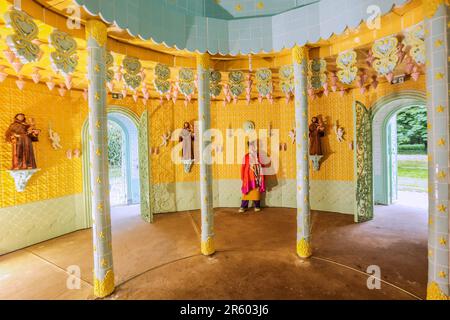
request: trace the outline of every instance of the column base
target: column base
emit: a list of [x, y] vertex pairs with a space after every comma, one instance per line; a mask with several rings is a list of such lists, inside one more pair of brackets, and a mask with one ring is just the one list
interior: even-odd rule
[[209, 256], [215, 253], [214, 239], [212, 237], [208, 237], [207, 241], [202, 241], [201, 244], [201, 251], [203, 255], [208, 256]]
[[432, 282], [428, 285], [427, 292], [427, 300], [450, 300], [450, 297], [444, 294], [441, 290], [439, 286], [436, 282]]
[[99, 298], [104, 298], [110, 295], [114, 292], [115, 288], [114, 279], [114, 273], [112, 270], [108, 270], [106, 274], [104, 279], [102, 280], [97, 279], [94, 275], [94, 295]]
[[297, 246], [297, 253], [300, 258], [302, 258], [306, 259], [311, 257], [312, 255], [312, 248], [310, 242], [308, 242], [304, 237], [302, 240], [298, 241]]

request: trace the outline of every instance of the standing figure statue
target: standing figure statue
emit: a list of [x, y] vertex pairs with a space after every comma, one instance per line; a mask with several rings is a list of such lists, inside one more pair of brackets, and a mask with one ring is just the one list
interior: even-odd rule
[[242, 189], [241, 187], [242, 195], [242, 202], [239, 211], [240, 213], [244, 213], [249, 207], [249, 201], [253, 201], [255, 213], [261, 211], [261, 207], [260, 202], [262, 193], [266, 192], [265, 181], [263, 171], [263, 167], [258, 150], [257, 140], [248, 143], [249, 151], [245, 156], [241, 169]]
[[189, 122], [185, 122], [182, 130], [179, 137], [179, 140], [182, 144], [182, 162], [184, 166], [185, 173], [190, 173], [192, 166], [194, 162], [194, 139], [195, 135], [193, 131]]
[[13, 149], [12, 160], [12, 170], [31, 170], [37, 168], [32, 142], [37, 142], [40, 132], [41, 131], [35, 128], [34, 120], [31, 118], [29, 124], [26, 120], [25, 115], [20, 113], [14, 117], [14, 122], [10, 125], [5, 134], [5, 138], [7, 142], [12, 144]]
[[325, 136], [325, 127], [321, 119], [317, 117], [313, 117], [312, 122], [309, 127], [309, 134], [310, 142], [309, 151], [310, 157], [313, 163], [313, 169], [317, 172], [320, 168], [320, 161], [324, 154], [322, 147], [321, 138]]

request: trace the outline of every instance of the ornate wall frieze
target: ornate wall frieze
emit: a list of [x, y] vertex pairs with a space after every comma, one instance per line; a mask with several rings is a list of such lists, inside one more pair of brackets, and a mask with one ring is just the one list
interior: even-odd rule
[[357, 53], [353, 50], [351, 50], [346, 52], [340, 53], [337, 58], [336, 63], [339, 70], [336, 75], [340, 81], [344, 84], [350, 85], [356, 78], [358, 70], [356, 65], [357, 59]]
[[138, 58], [132, 57], [126, 56], [128, 57], [125, 57], [122, 64], [124, 70], [123, 79], [127, 87], [133, 90], [136, 90], [141, 84], [143, 80], [141, 73], [142, 69], [142, 65]]
[[375, 59], [373, 63], [373, 67], [377, 73], [381, 76], [387, 76], [393, 73], [396, 67], [399, 60], [399, 57], [397, 53], [398, 41], [397, 37], [389, 37], [375, 41], [372, 47], [373, 57], [374, 55]]
[[75, 70], [78, 64], [77, 48], [77, 44], [73, 37], [66, 33], [58, 30], [54, 30], [49, 37], [49, 42], [51, 46], [56, 50], [50, 54], [50, 58], [54, 71], [63, 74], [64, 76], [68, 76], [72, 74]]
[[7, 36], [6, 41], [7, 45], [20, 61], [24, 64], [38, 61], [42, 54], [42, 53], [38, 45], [33, 42], [37, 40], [38, 32], [39, 32], [37, 24], [25, 12], [14, 9], [7, 11], [4, 18], [7, 27], [12, 28], [15, 33]]

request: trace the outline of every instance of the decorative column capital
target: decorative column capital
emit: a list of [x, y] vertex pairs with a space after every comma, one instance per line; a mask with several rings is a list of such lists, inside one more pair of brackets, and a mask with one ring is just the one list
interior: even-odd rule
[[425, 0], [427, 1], [423, 1], [423, 3], [425, 14], [427, 18], [432, 18], [435, 14], [441, 4], [450, 5], [450, 0]]
[[201, 66], [204, 70], [209, 70], [210, 68], [210, 56], [208, 53], [200, 54], [202, 53], [197, 53], [196, 56], [197, 66]]
[[308, 51], [306, 47], [302, 46], [303, 47], [296, 45], [292, 50], [292, 58], [294, 62], [298, 64], [302, 64], [305, 59], [307, 59], [308, 53]]
[[107, 25], [102, 22], [98, 20], [88, 20], [86, 23], [85, 27], [86, 35], [86, 39], [92, 38], [96, 40], [98, 44], [102, 47], [105, 46], [107, 39]]

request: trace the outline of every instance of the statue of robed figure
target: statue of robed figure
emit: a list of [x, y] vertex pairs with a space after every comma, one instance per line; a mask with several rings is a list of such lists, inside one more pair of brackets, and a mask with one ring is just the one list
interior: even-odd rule
[[322, 121], [317, 117], [313, 117], [312, 122], [309, 127], [309, 136], [310, 140], [309, 153], [313, 164], [313, 168], [316, 172], [320, 169], [320, 161], [324, 155], [322, 147], [321, 138], [325, 136], [325, 127]]
[[182, 144], [182, 162], [184, 166], [185, 173], [190, 173], [192, 166], [194, 162], [194, 140], [195, 136], [194, 132], [191, 128], [190, 122], [185, 122], [182, 130], [179, 137], [179, 140]]
[[33, 147], [33, 142], [37, 142], [40, 130], [36, 129], [33, 121], [27, 122], [24, 114], [17, 114], [14, 118], [14, 122], [10, 125], [5, 134], [6, 143], [7, 142], [12, 144], [12, 170], [32, 170], [37, 168]]

